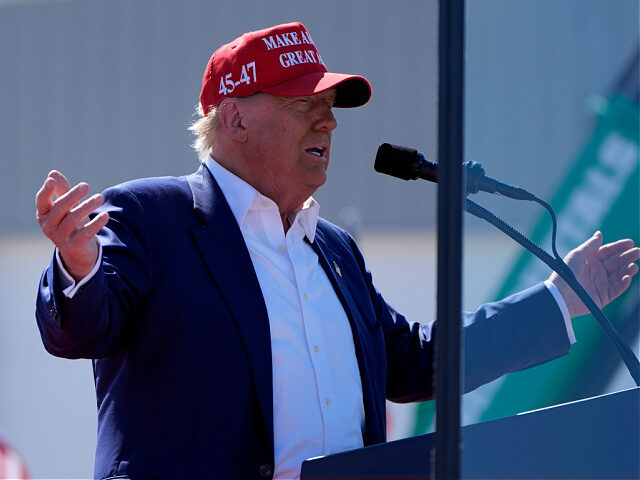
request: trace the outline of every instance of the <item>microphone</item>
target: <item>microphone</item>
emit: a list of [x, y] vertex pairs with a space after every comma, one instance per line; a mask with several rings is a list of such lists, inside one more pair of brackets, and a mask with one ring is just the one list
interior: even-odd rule
[[[411, 148], [384, 143], [378, 149], [375, 161], [374, 167], [377, 172], [406, 180], [414, 180], [418, 178], [438, 183], [438, 164], [427, 160], [423, 154]], [[485, 175], [484, 167], [478, 162], [471, 161], [463, 163], [467, 194], [476, 193], [481, 190], [489, 193], [493, 193], [520, 200], [534, 200], [536, 197], [522, 188], [506, 184]]]

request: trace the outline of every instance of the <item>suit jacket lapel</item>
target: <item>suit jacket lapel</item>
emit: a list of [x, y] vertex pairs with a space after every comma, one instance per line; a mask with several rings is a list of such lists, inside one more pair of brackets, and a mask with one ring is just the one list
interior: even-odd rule
[[273, 418], [272, 365], [269, 322], [266, 308], [260, 287], [245, 243], [238, 225], [219, 187], [206, 167], [203, 164], [197, 172], [186, 177], [193, 194], [195, 211], [203, 221], [203, 225], [193, 229], [193, 237], [214, 282], [226, 300], [243, 338], [252, 368], [260, 409], [273, 445]]
[[342, 277], [348, 275], [347, 270], [341, 263], [340, 255], [333, 250], [325, 238], [324, 232], [318, 227], [314, 241], [311, 245], [318, 256], [321, 265], [325, 271], [350, 321], [363, 389], [363, 401], [365, 409], [365, 430], [364, 435], [365, 445], [370, 444], [369, 438], [384, 438], [384, 432], [378, 430], [385, 425], [385, 413], [376, 401], [375, 381], [370, 362], [370, 355], [383, 354], [385, 352], [373, 352], [371, 342], [367, 340], [368, 331], [356, 302], [347, 287], [348, 279]]

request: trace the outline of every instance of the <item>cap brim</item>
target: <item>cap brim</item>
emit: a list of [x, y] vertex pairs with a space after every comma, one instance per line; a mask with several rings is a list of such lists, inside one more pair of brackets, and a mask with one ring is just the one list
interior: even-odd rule
[[325, 72], [313, 72], [279, 84], [266, 88], [260, 90], [264, 92], [277, 95], [296, 96], [312, 95], [328, 90], [332, 88], [336, 88], [336, 96], [335, 107], [356, 107], [361, 106], [368, 102], [371, 96], [371, 88], [369, 83], [364, 77], [355, 75]]

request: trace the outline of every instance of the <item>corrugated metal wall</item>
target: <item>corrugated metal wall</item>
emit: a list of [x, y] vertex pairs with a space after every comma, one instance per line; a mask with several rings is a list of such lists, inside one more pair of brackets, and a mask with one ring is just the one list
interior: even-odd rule
[[[245, 31], [296, 19], [305, 22], [331, 69], [365, 74], [373, 84], [374, 98], [365, 108], [339, 112], [329, 183], [318, 195], [324, 216], [336, 220], [341, 207], [352, 204], [361, 211], [366, 226], [423, 227], [433, 225], [435, 187], [382, 178], [371, 171], [376, 148], [383, 140], [415, 146], [436, 158], [437, 1], [329, 1], [313, 4], [292, 0], [276, 1], [213, 2], [209, 0], [85, 0], [0, 3], [0, 140], [3, 175], [0, 181], [0, 228], [4, 230], [33, 230], [33, 194], [50, 168], [61, 168], [73, 181], [88, 180], [96, 190], [133, 177], [189, 173], [197, 165], [186, 129], [198, 97], [202, 72], [213, 49]], [[490, 174], [527, 186], [544, 196], [550, 187], [548, 179], [562, 172], [588, 130], [589, 120], [584, 101], [592, 93], [605, 92], [638, 43], [638, 3], [634, 0], [529, 1], [497, 0], [468, 1], [467, 106], [467, 156], [483, 163]], [[506, 211], [520, 223], [516, 207], [509, 205]]]
[[371, 167], [377, 146], [386, 137], [400, 143], [420, 140], [433, 145], [435, 113], [435, 1], [414, 3], [408, 10], [383, 2], [329, 0], [315, 5], [293, 0], [274, 2], [254, 1], [234, 2], [151, 0], [116, 0], [42, 3], [6, 6], [0, 10], [0, 53], [3, 72], [0, 85], [2, 162], [4, 172], [0, 194], [0, 226], [6, 230], [33, 227], [33, 194], [50, 169], [59, 168], [75, 182], [86, 179], [96, 190], [138, 176], [191, 173], [197, 165], [186, 128], [198, 98], [203, 70], [214, 48], [249, 30], [298, 19], [306, 24], [328, 65], [332, 70], [363, 73], [371, 79], [376, 96], [366, 108], [337, 112], [341, 127], [335, 137], [329, 188], [320, 196], [324, 215], [335, 218], [340, 207], [351, 204], [364, 208], [368, 222], [408, 222], [416, 219], [414, 212], [402, 214], [398, 199], [411, 204], [424, 203], [430, 192], [376, 179]]

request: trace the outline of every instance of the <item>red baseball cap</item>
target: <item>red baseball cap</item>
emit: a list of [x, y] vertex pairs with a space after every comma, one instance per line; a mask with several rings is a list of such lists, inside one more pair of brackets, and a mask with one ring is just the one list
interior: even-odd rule
[[226, 97], [246, 97], [258, 92], [290, 96], [304, 96], [322, 92], [336, 87], [336, 107], [357, 107], [365, 104], [371, 98], [371, 88], [369, 82], [362, 76], [329, 72], [306, 28], [298, 21], [248, 33], [219, 48], [211, 57], [204, 73], [200, 102], [205, 116]]

